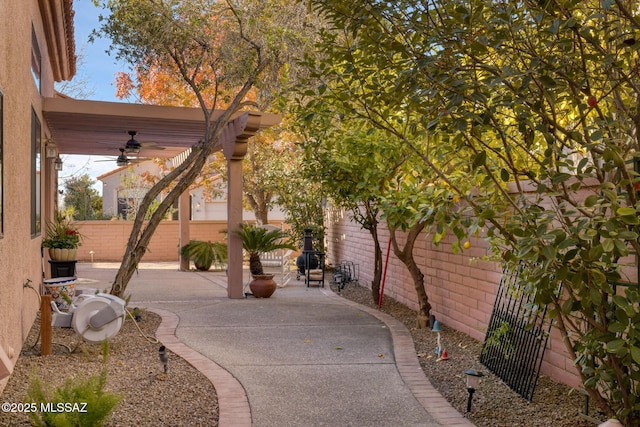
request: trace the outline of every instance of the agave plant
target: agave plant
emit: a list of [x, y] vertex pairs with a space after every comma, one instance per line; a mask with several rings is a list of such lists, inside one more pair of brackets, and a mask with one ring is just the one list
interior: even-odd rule
[[265, 273], [260, 259], [260, 254], [264, 252], [268, 252], [280, 249], [295, 249], [287, 234], [278, 229], [274, 230], [270, 230], [252, 225], [242, 224], [241, 229], [234, 231], [242, 240], [244, 250], [249, 254], [249, 269], [252, 275], [261, 275]]
[[191, 240], [181, 248], [181, 255], [194, 261], [195, 268], [202, 271], [209, 270], [214, 261], [220, 264], [227, 262], [227, 245], [222, 242], [216, 242], [196, 240]]

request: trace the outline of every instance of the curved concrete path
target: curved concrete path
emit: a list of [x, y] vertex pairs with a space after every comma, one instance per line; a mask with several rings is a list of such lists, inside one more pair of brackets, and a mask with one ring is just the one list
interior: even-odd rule
[[[412, 338], [403, 324], [387, 315], [336, 296], [327, 288], [305, 288], [301, 282], [292, 281], [287, 287], [279, 288], [271, 298], [231, 300], [226, 297], [226, 277], [219, 273], [178, 272], [174, 264], [141, 264], [139, 274], [132, 279], [127, 289], [131, 296], [130, 304], [148, 308], [164, 318], [156, 336], [164, 345], [205, 374], [212, 382], [218, 395], [220, 427], [351, 426], [473, 426], [470, 422], [449, 405], [431, 385], [424, 375], [415, 354]], [[113, 277], [116, 266], [105, 264], [78, 265], [79, 284], [101, 289]]]

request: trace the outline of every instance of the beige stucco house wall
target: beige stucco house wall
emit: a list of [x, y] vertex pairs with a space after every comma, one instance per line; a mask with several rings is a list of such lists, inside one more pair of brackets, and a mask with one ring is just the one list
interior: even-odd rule
[[[46, 159], [45, 143], [48, 132], [42, 113], [43, 96], [54, 96], [54, 80], [65, 80], [71, 78], [75, 70], [71, 0], [4, 0], [0, 17], [0, 93], [2, 100], [0, 115], [0, 140], [2, 157], [0, 167], [0, 190], [2, 197], [0, 251], [0, 393], [6, 384], [8, 374], [15, 363], [39, 307], [39, 289], [42, 282], [41, 231], [33, 228], [34, 218], [43, 218], [54, 209], [53, 195], [42, 190], [40, 198], [34, 199], [31, 188], [44, 188], [55, 176], [52, 166], [54, 158]], [[40, 173], [35, 173], [32, 161], [32, 116], [34, 112], [41, 126], [39, 146]], [[39, 55], [40, 77], [39, 82], [33, 77], [32, 64], [38, 62]]]

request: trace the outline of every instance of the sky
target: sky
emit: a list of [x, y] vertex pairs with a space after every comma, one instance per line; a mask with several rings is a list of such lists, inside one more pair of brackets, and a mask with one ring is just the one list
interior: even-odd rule
[[[110, 44], [108, 39], [97, 38], [94, 43], [89, 43], [88, 38], [92, 31], [100, 26], [98, 16], [105, 11], [94, 6], [92, 0], [74, 0], [73, 5], [75, 13], [74, 21], [76, 50], [76, 54], [82, 54], [84, 58], [78, 65], [75, 79], [81, 79], [87, 83], [86, 90], [92, 94], [87, 98], [98, 101], [123, 102], [115, 97], [116, 89], [114, 82], [116, 72], [127, 70], [126, 65], [122, 63], [116, 63], [114, 56], [109, 56], [106, 52]], [[97, 156], [63, 156], [63, 170], [60, 174], [60, 180], [81, 174], [88, 173], [94, 180], [98, 176], [116, 168], [115, 161], [102, 161], [109, 158]], [[102, 185], [98, 182], [94, 187], [101, 193]]]

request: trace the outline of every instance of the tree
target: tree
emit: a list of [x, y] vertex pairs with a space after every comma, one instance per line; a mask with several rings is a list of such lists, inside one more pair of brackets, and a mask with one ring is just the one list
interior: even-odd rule
[[[324, 35], [315, 68], [323, 85], [315, 91], [317, 103], [330, 87], [332, 95], [349, 107], [352, 115], [397, 137], [420, 158], [444, 187], [474, 212], [475, 226], [484, 228], [497, 254], [502, 253], [505, 267], [525, 266], [522, 279], [538, 304], [548, 305], [590, 398], [608, 414], [630, 426], [639, 418], [640, 344], [640, 295], [634, 286], [620, 286], [625, 279], [624, 262], [640, 249], [636, 186], [640, 180], [633, 166], [639, 150], [640, 61], [636, 33], [639, 24], [636, 3], [631, 1], [499, 1], [491, 0], [414, 2], [327, 1], [312, 2], [318, 11], [330, 21], [336, 31]], [[459, 219], [442, 214], [435, 222], [434, 240]], [[459, 170], [447, 170], [441, 156], [454, 156], [467, 161]], [[456, 179], [461, 169], [466, 173], [466, 181]], [[425, 215], [435, 206], [425, 206]]]
[[[95, 93], [95, 87], [91, 86], [89, 78], [82, 71], [81, 73], [75, 74], [72, 80], [66, 80], [54, 83], [55, 90], [67, 96], [77, 99], [90, 99]], [[83, 70], [86, 60], [85, 47], [87, 47], [83, 44], [79, 52], [76, 56], [76, 69]]]
[[101, 217], [102, 207], [102, 200], [97, 190], [92, 188], [96, 181], [91, 178], [89, 174], [84, 174], [77, 176], [73, 176], [67, 179], [64, 183], [64, 200], [65, 209], [72, 212], [73, 219], [78, 220], [89, 220]]
[[[380, 285], [382, 277], [382, 251], [379, 240], [378, 231], [381, 196], [388, 188], [396, 170], [404, 161], [403, 150], [397, 150], [384, 135], [367, 128], [363, 128], [361, 123], [348, 120], [343, 111], [325, 98], [316, 103], [305, 103], [304, 97], [293, 109], [300, 134], [305, 136], [302, 144], [303, 164], [302, 170], [308, 181], [315, 182], [334, 205], [348, 210], [354, 220], [370, 233], [373, 242], [374, 256], [374, 267], [371, 287], [373, 300], [378, 303], [380, 295]], [[308, 120], [311, 116], [315, 120]]]
[[[288, 166], [295, 166], [299, 157], [294, 156], [293, 144], [280, 136], [282, 129], [276, 128], [261, 133], [253, 138], [243, 163], [244, 190], [244, 202], [247, 208], [253, 212], [258, 224], [269, 224], [268, 214], [276, 199], [286, 197], [289, 193], [282, 193], [282, 171]], [[143, 103], [194, 107], [200, 105], [198, 97], [176, 73], [174, 63], [163, 63], [142, 69], [135, 69], [135, 79], [131, 74], [122, 72], [117, 75], [117, 96], [122, 99], [132, 97]], [[274, 83], [261, 82], [248, 91], [247, 98], [253, 102], [260, 108], [278, 108], [276, 104], [286, 103], [286, 87], [296, 80], [295, 67], [286, 67], [274, 87]], [[300, 12], [299, 6], [294, 3], [286, 5], [282, 2], [274, 2], [275, 7], [279, 7], [294, 21], [286, 24], [296, 26], [305, 30], [296, 37], [312, 40], [314, 34], [311, 30], [316, 24], [311, 16]], [[226, 161], [221, 153], [212, 156], [194, 185], [210, 188], [212, 177], [221, 177], [226, 181]], [[234, 88], [222, 84], [218, 86], [210, 85], [201, 89], [200, 96], [208, 103], [216, 102], [220, 108], [225, 108], [231, 98]], [[310, 47], [310, 42], [287, 43], [287, 55], [294, 57], [302, 57], [304, 50]], [[295, 195], [302, 197], [305, 186], [293, 188], [287, 185], [287, 190], [295, 190]], [[290, 40], [293, 36], [286, 27], [281, 31]], [[298, 236], [302, 239], [302, 228]], [[210, 68], [207, 72], [213, 72]]]
[[[220, 148], [218, 144], [222, 132], [234, 113], [254, 103], [247, 99], [254, 85], [268, 86], [288, 59], [284, 46], [298, 44], [297, 35], [303, 33], [296, 26], [305, 22], [299, 18], [307, 13], [305, 9], [292, 7], [283, 12], [278, 2], [221, 2], [213, 0], [178, 1], [174, 0], [155, 1], [147, 0], [106, 0], [98, 3], [110, 11], [109, 16], [102, 18], [101, 34], [110, 37], [117, 58], [125, 60], [139, 73], [147, 73], [157, 69], [169, 69], [176, 80], [182, 81], [194, 94], [203, 112], [206, 130], [201, 143], [194, 147], [186, 160], [163, 178], [147, 192], [139, 207], [121, 266], [112, 285], [111, 293], [122, 297], [128, 282], [145, 252], [152, 235], [167, 209], [195, 180], [209, 157]], [[154, 199], [175, 180], [178, 180], [146, 223], [145, 216]], [[215, 120], [213, 114], [224, 100], [226, 110]]]

